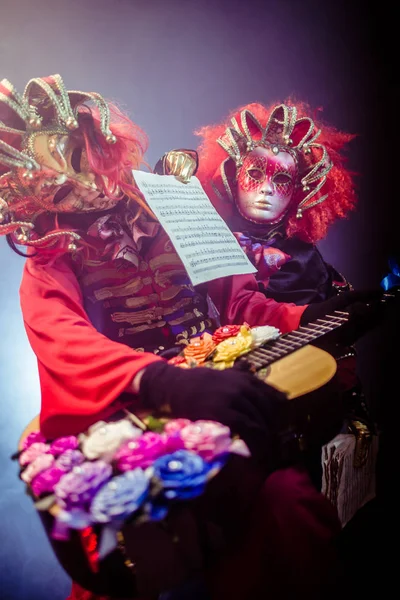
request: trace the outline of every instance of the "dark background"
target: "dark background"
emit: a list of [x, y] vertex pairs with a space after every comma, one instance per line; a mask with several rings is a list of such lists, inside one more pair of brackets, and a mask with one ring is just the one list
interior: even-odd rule
[[[273, 0], [240, 2], [223, 0], [68, 0], [0, 0], [0, 78], [8, 77], [21, 92], [29, 78], [60, 72], [68, 88], [99, 92], [121, 104], [150, 137], [149, 164], [153, 164], [162, 153], [174, 147], [194, 147], [197, 141], [192, 132], [202, 125], [221, 120], [228, 111], [248, 102], [259, 101], [267, 103], [292, 95], [324, 110], [324, 118], [339, 128], [359, 134], [349, 152], [349, 166], [358, 172], [359, 206], [349, 219], [336, 223], [320, 246], [324, 256], [358, 288], [375, 288], [386, 273], [388, 257], [399, 253], [398, 215], [400, 171], [399, 158], [399, 114], [397, 30], [394, 9], [388, 4], [335, 0]], [[39, 411], [40, 401], [35, 359], [25, 336], [19, 307], [18, 290], [23, 262], [0, 239], [0, 450], [1, 454], [0, 529], [0, 596], [6, 600], [64, 600], [71, 584], [53, 556], [29, 498], [24, 496], [23, 485], [17, 478], [17, 468], [9, 458], [25, 425]], [[343, 545], [355, 591], [353, 597], [373, 597], [387, 589], [396, 572], [389, 544], [397, 541], [398, 522], [395, 490], [399, 473], [397, 457], [398, 351], [399, 312], [392, 308], [389, 321], [359, 342], [359, 370], [371, 409], [382, 430], [378, 475], [378, 500], [365, 508], [344, 532]]]

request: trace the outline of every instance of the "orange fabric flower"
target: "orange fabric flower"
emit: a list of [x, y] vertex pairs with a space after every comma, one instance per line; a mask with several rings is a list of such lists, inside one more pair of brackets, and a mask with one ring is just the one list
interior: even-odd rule
[[189, 363], [194, 360], [198, 365], [204, 363], [207, 357], [212, 353], [215, 348], [215, 344], [213, 340], [213, 336], [207, 332], [202, 335], [191, 339], [189, 344], [184, 348], [183, 352], [186, 360]]

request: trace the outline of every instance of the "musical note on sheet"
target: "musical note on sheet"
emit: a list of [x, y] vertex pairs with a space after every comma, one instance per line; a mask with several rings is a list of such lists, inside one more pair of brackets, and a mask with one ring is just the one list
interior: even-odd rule
[[169, 236], [177, 253], [185, 266], [193, 285], [197, 285], [214, 279], [231, 275], [252, 273], [256, 271], [223, 219], [217, 213], [196, 177], [192, 177], [189, 183], [185, 184], [180, 182], [173, 176], [165, 176], [134, 170], [133, 173], [137, 184], [148, 204]]

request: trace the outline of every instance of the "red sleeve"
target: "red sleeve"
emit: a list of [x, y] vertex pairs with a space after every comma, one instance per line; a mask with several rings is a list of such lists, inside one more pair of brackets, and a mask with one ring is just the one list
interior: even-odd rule
[[208, 291], [220, 314], [221, 324], [241, 324], [245, 322], [251, 326], [264, 325], [276, 326], [283, 333], [297, 329], [299, 325], [301, 316], [307, 305], [299, 306], [292, 303], [279, 303], [259, 292], [257, 281], [253, 275], [236, 275], [211, 281], [208, 285]]
[[28, 259], [25, 266], [20, 291], [21, 304], [25, 326], [30, 343], [37, 357], [42, 397], [41, 416], [41, 427], [44, 435], [50, 438], [82, 431], [98, 419], [105, 418], [120, 408], [121, 403], [115, 402], [120, 395], [130, 384], [136, 373], [159, 358], [152, 354], [137, 352], [124, 344], [112, 341], [97, 331], [91, 323], [84, 309], [81, 291], [74, 273], [65, 261], [58, 260], [57, 267], [37, 264], [32, 259]]

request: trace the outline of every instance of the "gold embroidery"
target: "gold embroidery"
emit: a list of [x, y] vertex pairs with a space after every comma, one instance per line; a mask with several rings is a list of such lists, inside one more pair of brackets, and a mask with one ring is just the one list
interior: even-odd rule
[[148, 322], [149, 323], [154, 320], [158, 317], [162, 317], [164, 313], [162, 307], [156, 307], [156, 308], [140, 311], [133, 313], [120, 312], [112, 313], [111, 317], [114, 322], [119, 323], [125, 322], [133, 325], [135, 324]]
[[188, 331], [184, 331], [182, 332], [176, 336], [176, 344], [183, 345], [188, 345], [189, 341], [188, 340]]
[[160, 306], [147, 309], [133, 313], [121, 312], [112, 313], [111, 317], [113, 321], [118, 323], [125, 322], [132, 324], [142, 323], [152, 321], [163, 316], [172, 314], [178, 310], [192, 303], [192, 298], [183, 298], [171, 307], [164, 307]]
[[114, 279], [121, 280], [121, 272], [115, 269], [115, 268], [97, 271], [90, 273], [88, 273], [82, 277], [82, 283], [85, 285], [90, 285], [106, 279]]
[[167, 301], [172, 299], [177, 296], [182, 289], [187, 289], [191, 291], [194, 291], [193, 286], [190, 284], [185, 284], [181, 285], [172, 285], [167, 289], [166, 290], [161, 292], [160, 297], [162, 301]]
[[182, 277], [182, 274], [186, 274], [186, 273], [183, 269], [181, 270], [172, 270], [165, 272], [161, 272], [157, 270], [154, 274], [154, 279], [157, 285], [164, 288], [168, 285], [170, 285], [171, 278], [177, 275]]
[[[184, 330], [177, 335], [174, 342], [178, 345], [188, 345], [189, 341], [189, 330]], [[196, 329], [196, 326], [191, 326], [190, 328], [191, 332], [191, 336], [196, 334], [196, 333], [204, 331], [206, 327], [210, 327], [212, 324], [211, 320], [207, 319], [199, 323], [199, 329]]]
[[154, 271], [160, 267], [165, 265], [169, 266], [176, 265], [180, 265], [183, 269], [183, 264], [177, 254], [173, 253], [168, 254], [163, 254], [159, 256], [150, 259], [149, 264], [150, 268]]
[[98, 301], [103, 300], [114, 297], [122, 297], [129, 296], [138, 292], [144, 286], [152, 283], [152, 278], [144, 278], [138, 277], [133, 279], [118, 286], [110, 286], [102, 288], [98, 290], [94, 291], [94, 296]]
[[142, 306], [147, 304], [154, 303], [159, 301], [159, 295], [155, 293], [149, 295], [148, 296], [140, 297], [129, 298], [125, 300], [125, 306], [129, 308], [134, 308]]
[[196, 316], [204, 316], [201, 312], [197, 315], [193, 312], [188, 312], [183, 315], [183, 316], [176, 319], [170, 321], [169, 324], [173, 326], [173, 325], [177, 325], [192, 319], [196, 318]]
[[104, 266], [104, 262], [102, 261], [96, 260], [92, 260], [86, 259], [84, 263], [84, 266], [87, 267], [93, 267], [95, 268]]
[[123, 336], [127, 335], [131, 335], [148, 330], [164, 327], [167, 323], [164, 321], [159, 321], [149, 324], [143, 324], [136, 327], [133, 327], [119, 330], [123, 332], [122, 335]]

